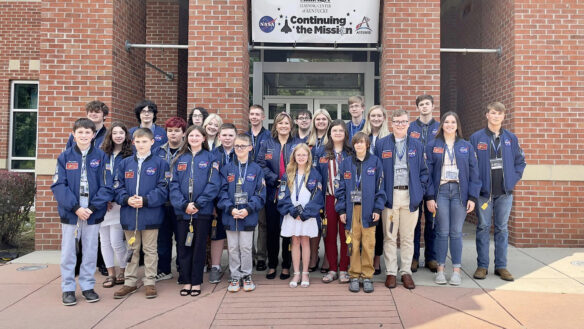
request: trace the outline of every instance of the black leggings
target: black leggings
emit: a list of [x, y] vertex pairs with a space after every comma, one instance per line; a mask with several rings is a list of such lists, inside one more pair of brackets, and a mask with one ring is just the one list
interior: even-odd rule
[[185, 246], [186, 237], [189, 230], [189, 220], [177, 220], [177, 251], [179, 267], [179, 284], [185, 284], [200, 285], [203, 281], [203, 272], [206, 259], [206, 250], [207, 240], [211, 224], [211, 216], [204, 216], [193, 219], [194, 234], [194, 238], [190, 247]]
[[[271, 269], [276, 269], [279, 261], [280, 237], [281, 221], [282, 217], [280, 213], [278, 212], [276, 203], [272, 200], [268, 200], [265, 207], [266, 211], [267, 244], [268, 262], [268, 267]], [[290, 249], [291, 239], [290, 237], [282, 237], [282, 269], [290, 269], [291, 265], [291, 253]]]

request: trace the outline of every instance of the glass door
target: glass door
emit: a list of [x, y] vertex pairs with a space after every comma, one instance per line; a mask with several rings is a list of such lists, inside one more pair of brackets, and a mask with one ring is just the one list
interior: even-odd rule
[[268, 97], [264, 97], [263, 106], [266, 112], [267, 116], [263, 126], [267, 129], [271, 130], [272, 125], [274, 120], [278, 113], [283, 112], [283, 111], [289, 114], [292, 118], [296, 118], [296, 113], [301, 110], [308, 110], [311, 114], [313, 111], [313, 98], [300, 98], [296, 97], [292, 98]]
[[347, 98], [337, 98], [333, 99], [317, 98], [314, 99], [314, 109], [317, 110], [322, 108], [327, 110], [333, 120], [337, 119], [341, 119], [345, 121], [352, 119], [348, 110], [348, 105]]

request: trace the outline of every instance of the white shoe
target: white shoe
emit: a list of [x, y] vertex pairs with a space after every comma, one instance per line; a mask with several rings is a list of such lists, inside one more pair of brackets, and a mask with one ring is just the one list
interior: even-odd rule
[[294, 272], [294, 274], [291, 281], [289, 283], [289, 287], [292, 288], [296, 288], [298, 285], [298, 278], [297, 278], [300, 274], [300, 272]]
[[310, 286], [309, 278], [309, 272], [302, 272], [303, 277], [305, 275], [307, 275], [308, 276], [308, 280], [307, 281], [303, 281], [301, 282], [301, 286], [302, 288], [306, 288]]
[[438, 271], [435, 275], [435, 283], [440, 285], [444, 285], [448, 282], [447, 281], [445, 277], [444, 271]]
[[460, 273], [455, 271], [452, 275], [449, 282], [450, 285], [457, 286], [461, 284], [461, 277]]

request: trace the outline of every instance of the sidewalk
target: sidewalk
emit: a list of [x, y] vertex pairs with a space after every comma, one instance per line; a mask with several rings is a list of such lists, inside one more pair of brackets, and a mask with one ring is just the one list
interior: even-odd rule
[[[336, 283], [324, 284], [320, 281], [321, 273], [312, 273], [310, 288], [288, 288], [287, 281], [265, 279], [265, 272], [254, 274], [257, 290], [250, 293], [240, 292], [233, 294], [226, 292], [228, 272], [217, 286], [204, 282], [202, 295], [197, 297], [180, 297], [175, 278], [157, 283], [159, 297], [148, 301], [142, 288], [126, 299], [114, 300], [112, 296], [117, 288], [105, 289], [100, 286], [105, 277], [97, 273], [96, 289], [102, 301], [88, 305], [77, 290], [78, 305], [68, 308], [61, 304], [59, 252], [34, 252], [0, 267], [0, 322], [0, 328], [195, 328], [323, 328], [481, 328], [582, 328], [584, 321], [584, 249], [561, 249], [539, 248], [535, 249], [509, 248], [509, 268], [515, 277], [515, 282], [506, 282], [493, 275], [494, 268], [489, 268], [489, 275], [485, 281], [471, 278], [476, 266], [474, 240], [474, 226], [469, 224], [464, 227], [463, 283], [460, 287], [436, 286], [428, 269], [421, 269], [413, 276], [418, 287], [410, 291], [400, 285], [395, 289], [389, 290], [383, 286], [385, 274], [375, 277], [375, 293], [369, 294], [348, 292], [346, 285]], [[47, 264], [46, 268], [33, 271], [17, 271], [21, 266]], [[227, 265], [226, 252], [222, 264]]]

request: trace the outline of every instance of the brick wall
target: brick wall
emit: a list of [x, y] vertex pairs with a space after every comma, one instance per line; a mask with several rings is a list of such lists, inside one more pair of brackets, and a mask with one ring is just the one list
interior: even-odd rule
[[222, 1], [189, 1], [189, 39], [188, 68], [188, 109], [201, 105], [220, 115], [224, 122], [231, 122], [240, 128], [247, 127], [247, 117], [249, 85], [249, 55], [247, 47], [248, 41], [248, 1], [244, 0]]
[[[10, 110], [10, 80], [38, 80], [39, 68], [29, 66], [31, 60], [38, 61], [40, 44], [38, 32], [40, 28], [40, 10], [41, 4], [37, 2], [0, 2], [0, 117], [0, 159], [8, 159]], [[9, 69], [10, 60], [17, 60], [19, 64], [19, 69]], [[8, 163], [1, 162], [0, 168], [9, 167]]]
[[383, 49], [381, 64], [381, 78], [383, 82], [381, 88], [381, 103], [389, 110], [400, 108], [410, 110], [411, 117], [417, 117], [418, 113], [415, 106], [415, 98], [419, 95], [425, 93], [434, 95], [436, 108], [440, 108], [440, 2], [431, 0], [406, 1], [386, 0], [383, 4], [383, 28], [381, 38]]
[[[157, 116], [157, 123], [163, 125], [164, 121], [170, 117], [177, 116], [178, 110], [178, 106], [177, 102], [178, 98], [177, 92], [178, 78], [178, 49], [146, 49], [146, 61], [152, 64], [166, 72], [174, 74], [174, 79], [169, 81], [163, 74], [150, 67], [146, 66], [146, 98], [151, 100], [157, 104], [159, 112]], [[178, 1], [174, 2], [164, 1], [147, 1], [147, 13], [146, 40], [148, 44], [179, 44], [179, 5]]]

